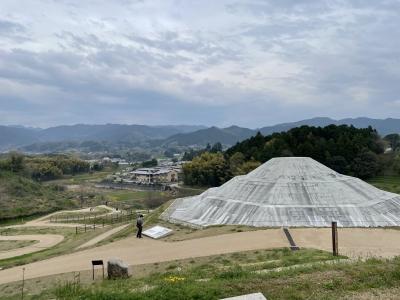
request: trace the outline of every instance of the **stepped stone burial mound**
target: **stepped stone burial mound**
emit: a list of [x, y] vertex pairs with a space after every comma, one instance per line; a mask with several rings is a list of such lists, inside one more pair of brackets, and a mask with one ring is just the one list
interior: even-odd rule
[[331, 221], [338, 221], [338, 226], [349, 227], [369, 227], [400, 226], [400, 195], [383, 191], [372, 186], [360, 179], [340, 174], [310, 158], [304, 157], [287, 157], [283, 158], [273, 158], [245, 176], [237, 176], [219, 187], [210, 189], [197, 196], [176, 199], [171, 205], [160, 217], [174, 223], [186, 224], [199, 227], [223, 224], [238, 224], [254, 226], [295, 226], [324, 227], [331, 226]]

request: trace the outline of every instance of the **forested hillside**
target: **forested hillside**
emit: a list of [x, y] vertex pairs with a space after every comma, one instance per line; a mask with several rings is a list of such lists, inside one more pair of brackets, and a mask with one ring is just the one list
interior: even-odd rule
[[242, 142], [227, 150], [226, 155], [230, 157], [238, 152], [242, 153], [246, 160], [254, 159], [263, 163], [273, 157], [288, 156], [303, 156], [310, 157], [341, 173], [348, 174], [363, 178], [367, 178], [374, 175], [379, 171], [378, 154], [382, 154], [384, 150], [382, 141], [376, 131], [370, 127], [364, 129], [360, 129], [350, 126], [343, 125], [339, 126], [331, 125], [326, 127], [314, 127], [304, 126], [292, 129], [287, 132], [281, 133], [276, 133], [265, 137], [260, 134]]
[[4, 219], [30, 215], [47, 212], [76, 205], [73, 195], [64, 191], [62, 187], [55, 185], [46, 185], [40, 182], [47, 180], [59, 178], [65, 175], [73, 175], [90, 171], [90, 165], [81, 160], [63, 155], [51, 156], [37, 156], [35, 157], [25, 156], [18, 153], [11, 153], [0, 160], [0, 220]]
[[393, 142], [394, 138], [384, 141], [372, 127], [361, 129], [345, 125], [338, 126], [334, 125], [323, 127], [316, 127], [302, 126], [285, 132], [264, 136], [260, 133], [235, 145], [223, 153], [213, 153], [203, 152], [190, 163], [184, 166], [184, 179], [186, 184], [217, 186], [237, 175], [245, 174], [261, 164], [274, 157], [295, 156], [301, 156], [310, 157], [339, 172], [365, 179], [377, 175], [389, 166], [395, 170], [400, 170], [400, 161], [396, 152], [387, 155], [383, 155], [385, 143]]

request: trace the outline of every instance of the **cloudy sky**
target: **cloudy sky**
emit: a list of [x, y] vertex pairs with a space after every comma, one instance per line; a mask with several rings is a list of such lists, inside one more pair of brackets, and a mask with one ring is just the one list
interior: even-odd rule
[[327, 116], [335, 118], [366, 116], [379, 118], [400, 117], [400, 0], [357, 0], [353, 1], [293, 0], [112, 0], [0, 0], [0, 124], [19, 124], [45, 127], [62, 124], [89, 123], [170, 124], [237, 125], [255, 127], [319, 116]]

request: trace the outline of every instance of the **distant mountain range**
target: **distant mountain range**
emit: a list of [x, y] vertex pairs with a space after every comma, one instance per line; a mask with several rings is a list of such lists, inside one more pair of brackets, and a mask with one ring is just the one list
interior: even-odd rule
[[212, 127], [204, 129], [189, 133], [182, 133], [174, 135], [166, 139], [163, 143], [165, 145], [169, 145], [190, 146], [194, 145], [201, 146], [205, 146], [207, 143], [214, 144], [218, 142], [222, 143], [224, 145], [232, 145], [239, 141], [241, 141], [250, 137], [257, 133], [257, 131], [251, 129], [238, 127], [239, 126], [233, 126], [225, 128]]
[[5, 150], [23, 148], [32, 145], [39, 147], [46, 143], [58, 144], [67, 142], [80, 143], [89, 141], [94, 142], [119, 143], [138, 144], [152, 140], [162, 140], [179, 133], [187, 133], [206, 128], [205, 126], [179, 125], [157, 126], [135, 125], [106, 124], [104, 125], [89, 125], [80, 124], [76, 125], [51, 127], [46, 129], [29, 128], [18, 126], [0, 126], [0, 150], [5, 151]]
[[67, 146], [71, 148], [78, 147], [98, 148], [98, 145], [113, 145], [129, 147], [152, 147], [156, 146], [165, 148], [173, 146], [204, 146], [208, 143], [213, 144], [217, 142], [229, 146], [255, 135], [258, 131], [265, 135], [273, 133], [286, 131], [292, 128], [304, 125], [324, 127], [331, 124], [340, 125], [346, 124], [361, 128], [372, 126], [383, 136], [392, 133], [400, 133], [400, 119], [381, 119], [361, 118], [337, 120], [321, 117], [289, 123], [284, 123], [255, 129], [251, 129], [234, 126], [224, 128], [186, 125], [168, 126], [124, 125], [116, 124], [94, 125], [85, 125], [81, 124], [68, 126], [58, 126], [45, 129], [31, 128], [19, 126], [0, 126], [0, 150], [5, 151], [13, 149], [17, 149], [34, 152], [61, 151]]
[[400, 119], [389, 118], [385, 119], [375, 119], [363, 117], [357, 118], [348, 118], [339, 120], [335, 120], [330, 118], [324, 117], [319, 117], [290, 123], [284, 123], [272, 126], [269, 126], [258, 129], [262, 134], [267, 135], [276, 132], [288, 131], [292, 128], [298, 127], [304, 125], [320, 127], [324, 127], [332, 124], [337, 125], [352, 125], [357, 128], [365, 128], [370, 126], [377, 130], [380, 135], [384, 136], [391, 133], [400, 133]]
[[220, 142], [226, 145], [231, 145], [255, 135], [258, 131], [265, 135], [269, 135], [278, 132], [284, 132], [296, 127], [307, 125], [309, 126], [324, 127], [332, 124], [337, 125], [352, 125], [358, 128], [364, 128], [371, 126], [377, 130], [380, 135], [384, 136], [391, 133], [400, 133], [400, 119], [380, 119], [362, 118], [334, 120], [334, 119], [323, 117], [319, 117], [300, 121], [288, 123], [283, 123], [272, 126], [263, 127], [258, 129], [251, 129], [234, 126], [224, 128], [212, 127], [188, 133], [174, 135], [165, 140], [165, 144], [187, 146], [194, 145], [203, 146], [208, 143], [212, 144], [216, 142]]

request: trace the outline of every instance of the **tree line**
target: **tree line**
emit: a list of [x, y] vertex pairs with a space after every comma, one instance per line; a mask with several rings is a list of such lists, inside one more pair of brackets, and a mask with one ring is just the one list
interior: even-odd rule
[[[92, 168], [90, 164], [87, 162], [77, 158], [64, 155], [38, 156], [26, 156], [20, 153], [12, 152], [4, 158], [0, 160], [0, 170], [9, 171], [20, 174], [38, 181], [42, 181], [56, 179], [60, 178], [64, 175], [72, 175], [89, 172]], [[94, 166], [97, 171], [101, 166]]]
[[[365, 179], [375, 176], [380, 173], [386, 168], [391, 168], [400, 174], [400, 158], [398, 153], [400, 148], [400, 135], [387, 135], [383, 140], [372, 127], [359, 129], [352, 126], [343, 125], [339, 126], [331, 125], [325, 127], [302, 126], [288, 131], [264, 136], [260, 133], [248, 139], [238, 143], [225, 151], [216, 151], [212, 152], [205, 149], [194, 153], [192, 161], [183, 167], [184, 179], [185, 184], [192, 185], [218, 186], [237, 175], [246, 174], [263, 163], [274, 157], [301, 156], [310, 157], [340, 173]], [[391, 145], [391, 154], [384, 154], [384, 149]]]

